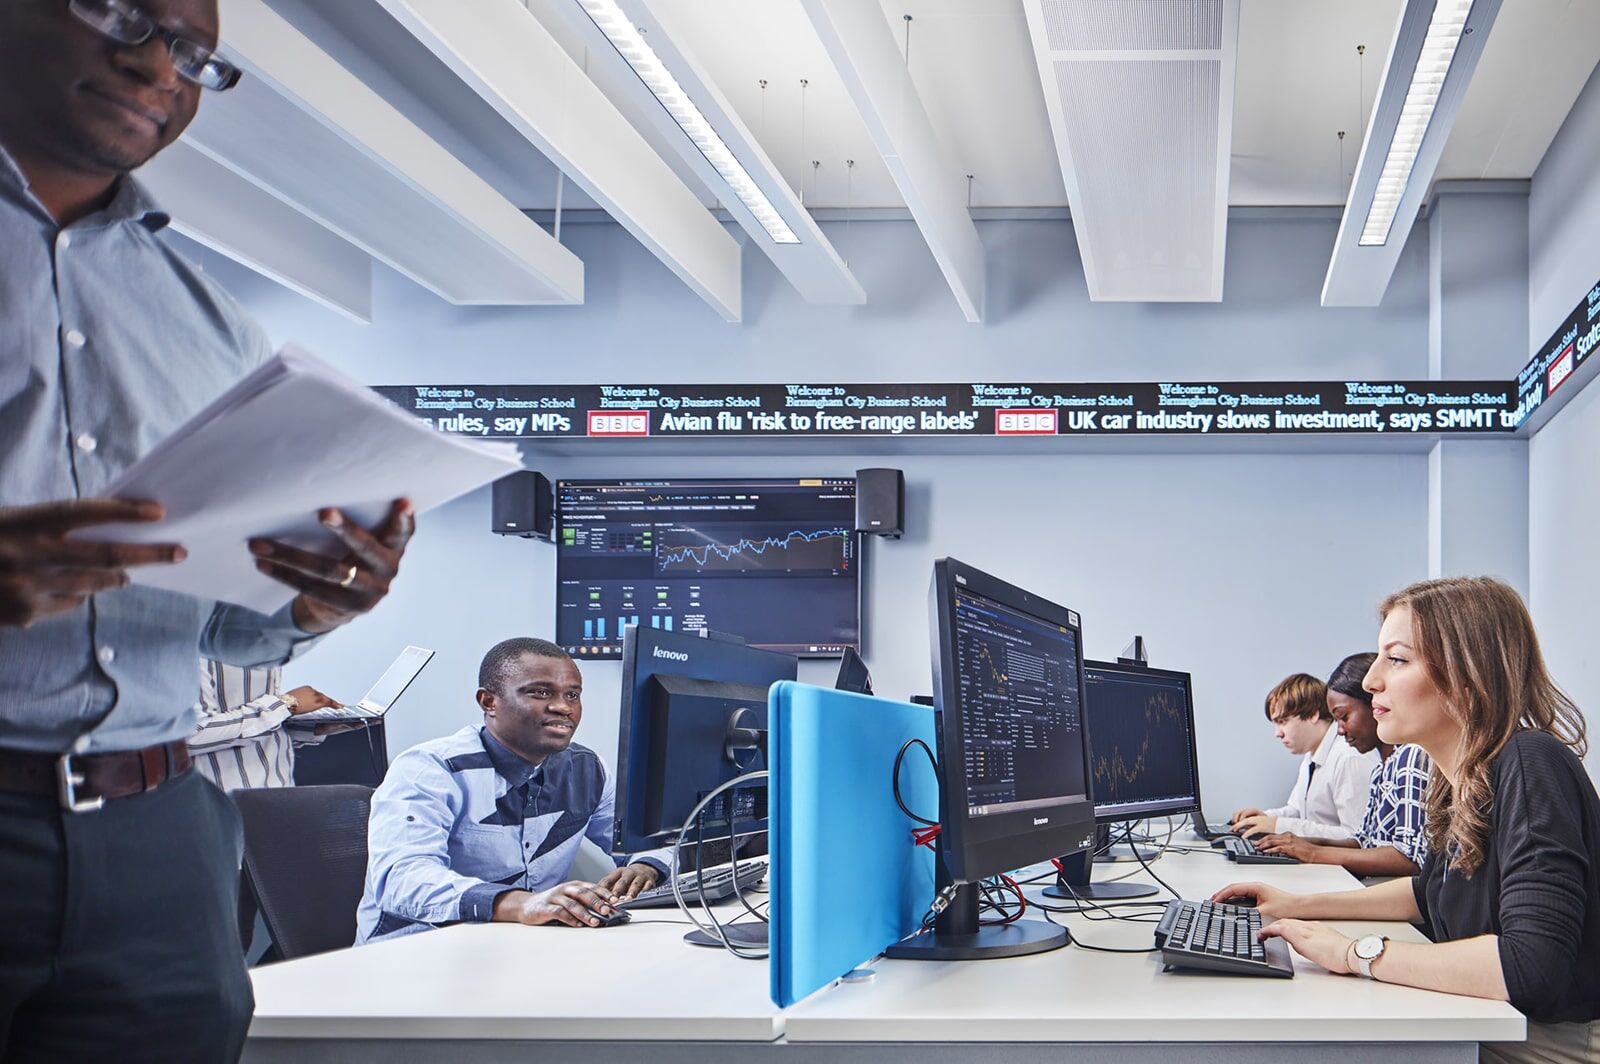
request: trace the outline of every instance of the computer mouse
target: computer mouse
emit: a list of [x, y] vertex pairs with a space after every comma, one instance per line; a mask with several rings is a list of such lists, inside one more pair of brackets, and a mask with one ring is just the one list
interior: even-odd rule
[[588, 914], [599, 921], [599, 927], [610, 927], [625, 924], [631, 922], [631, 915], [628, 911], [614, 908], [610, 915], [605, 915], [593, 910], [587, 910]]

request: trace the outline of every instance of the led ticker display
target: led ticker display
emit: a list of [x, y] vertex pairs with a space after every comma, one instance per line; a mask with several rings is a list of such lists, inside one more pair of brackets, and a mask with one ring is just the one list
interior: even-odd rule
[[1348, 382], [829, 384], [566, 386], [549, 385], [383, 386], [375, 390], [443, 431], [489, 438], [516, 439], [647, 439], [926, 437], [1008, 437], [1431, 433], [1453, 436], [1513, 433], [1522, 418], [1515, 381]]

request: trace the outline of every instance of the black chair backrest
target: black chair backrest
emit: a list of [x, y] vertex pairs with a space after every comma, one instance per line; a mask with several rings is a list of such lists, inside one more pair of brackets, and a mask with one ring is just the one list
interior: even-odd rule
[[354, 785], [244, 789], [230, 792], [242, 816], [245, 839], [245, 875], [255, 895], [279, 959], [288, 959], [348, 947], [355, 942], [357, 909], [364, 889], [367, 860], [367, 829], [372, 788]]

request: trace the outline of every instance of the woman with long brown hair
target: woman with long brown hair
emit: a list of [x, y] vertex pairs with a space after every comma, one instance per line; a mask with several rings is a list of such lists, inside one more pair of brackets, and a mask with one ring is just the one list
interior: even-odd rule
[[[1528, 610], [1512, 588], [1489, 578], [1450, 578], [1411, 585], [1382, 603], [1378, 657], [1365, 679], [1383, 742], [1419, 744], [1435, 765], [1427, 797], [1427, 835], [1433, 855], [1420, 875], [1360, 890], [1299, 896], [1262, 883], [1237, 883], [1217, 892], [1213, 900], [1250, 899], [1272, 922], [1261, 934], [1283, 937], [1303, 956], [1331, 971], [1430, 989], [1509, 1001], [1529, 1018], [1527, 1043], [1484, 1045], [1480, 1060], [1600, 1061], [1600, 799], [1580, 760], [1586, 749], [1584, 717], [1547, 674]], [[1392, 943], [1376, 935], [1353, 940], [1308, 919], [1405, 920], [1423, 925], [1432, 944]]]

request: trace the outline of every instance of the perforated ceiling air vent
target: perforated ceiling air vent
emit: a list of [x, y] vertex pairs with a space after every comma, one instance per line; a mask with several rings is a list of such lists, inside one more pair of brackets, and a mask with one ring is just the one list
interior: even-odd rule
[[1221, 299], [1239, 0], [1024, 0], [1091, 299], [1134, 301], [1215, 301]]
[[1189, 49], [1221, 50], [1224, 33], [1225, 0], [1040, 0], [1050, 51]]

